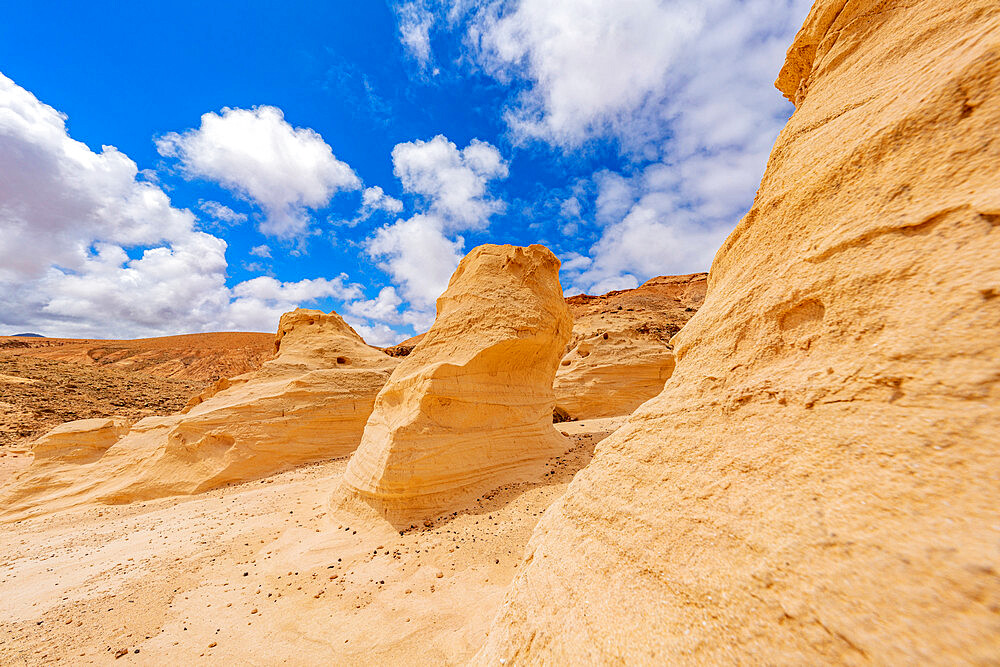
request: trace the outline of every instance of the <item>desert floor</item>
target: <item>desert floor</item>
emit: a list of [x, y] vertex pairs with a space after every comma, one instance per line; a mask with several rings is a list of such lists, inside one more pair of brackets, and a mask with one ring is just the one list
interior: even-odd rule
[[[558, 424], [569, 437], [567, 454], [550, 460], [538, 483], [509, 486], [484, 496], [470, 507], [402, 535], [384, 524], [367, 523], [342, 510], [331, 509], [330, 498], [348, 462], [345, 458], [302, 467], [271, 477], [192, 496], [118, 506], [89, 507], [0, 526], [0, 664], [171, 664], [224, 663], [257, 664], [456, 663], [470, 657], [482, 642], [539, 516], [565, 489], [574, 474], [591, 459], [595, 445], [622, 422], [617, 418]], [[29, 454], [1, 458], [0, 480], [30, 462]]]

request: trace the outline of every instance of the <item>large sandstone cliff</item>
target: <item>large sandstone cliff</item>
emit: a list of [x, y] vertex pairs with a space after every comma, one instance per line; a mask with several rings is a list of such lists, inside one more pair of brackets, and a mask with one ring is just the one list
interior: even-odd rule
[[754, 205], [715, 257], [705, 304], [674, 340], [678, 366], [661, 394], [641, 407], [623, 428], [600, 445], [594, 459], [538, 524], [525, 560], [478, 658], [491, 664], [626, 662], [807, 664], [995, 662], [1000, 644], [1000, 5], [995, 0], [819, 0], [793, 44], [777, 84], [798, 108], [777, 140]]
[[255, 478], [312, 461], [349, 455], [357, 446], [376, 397], [398, 361], [365, 344], [359, 335], [335, 313], [298, 309], [282, 316], [274, 346], [275, 356], [256, 371], [220, 381], [192, 400], [181, 414], [141, 419], [118, 440], [122, 426], [118, 421], [93, 419], [67, 423], [41, 438], [35, 446], [35, 461], [0, 505], [10, 517], [87, 502], [122, 503], [171, 495], [196, 493], [229, 483]]
[[569, 442], [552, 427], [553, 377], [573, 325], [558, 280], [559, 261], [548, 249], [537, 245], [526, 247], [483, 245], [470, 252], [462, 261], [438, 301], [436, 321], [413, 352], [401, 362], [377, 398], [362, 441], [347, 467], [341, 495], [364, 501], [393, 523], [403, 524], [430, 517], [453, 508], [483, 492], [537, 473], [543, 461], [569, 448]]

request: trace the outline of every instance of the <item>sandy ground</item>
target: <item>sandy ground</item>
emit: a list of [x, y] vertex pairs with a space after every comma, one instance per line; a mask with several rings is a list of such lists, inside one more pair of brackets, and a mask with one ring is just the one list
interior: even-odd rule
[[[332, 509], [328, 501], [348, 461], [341, 459], [299, 468], [279, 475], [194, 496], [118, 506], [91, 507], [0, 526], [0, 664], [274, 664], [359, 663], [452, 664], [468, 659], [480, 645], [539, 516], [592, 456], [594, 445], [620, 424], [620, 419], [559, 424], [573, 449], [551, 460], [539, 482], [503, 488], [428, 526], [400, 534], [384, 524], [367, 523], [345, 511]], [[23, 456], [0, 458], [0, 477], [27, 463]]]

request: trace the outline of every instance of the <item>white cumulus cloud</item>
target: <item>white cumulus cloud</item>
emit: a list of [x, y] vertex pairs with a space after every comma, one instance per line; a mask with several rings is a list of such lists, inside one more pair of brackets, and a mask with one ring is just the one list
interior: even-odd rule
[[670, 82], [668, 74], [684, 48], [698, 34], [707, 16], [702, 2], [664, 2], [660, 0], [524, 0], [504, 5], [505, 10], [482, 11], [470, 31], [481, 49], [480, 58], [489, 71], [506, 78], [521, 77], [533, 83], [508, 114], [508, 121], [518, 134], [576, 145], [595, 132], [626, 131], [627, 116], [638, 112], [664, 94]]
[[0, 222], [0, 328], [54, 336], [91, 337], [128, 337], [230, 329], [274, 331], [279, 315], [295, 306], [328, 297], [351, 300], [361, 297], [360, 287], [348, 283], [345, 276], [280, 283], [270, 278], [259, 278], [227, 287], [226, 241], [196, 229], [196, 217], [189, 211], [173, 207], [167, 195], [148, 178], [138, 180], [137, 164], [112, 146], [104, 146], [98, 154], [68, 135], [65, 116], [0, 74]]
[[234, 226], [244, 223], [248, 218], [247, 214], [238, 212], [219, 202], [211, 200], [201, 200], [198, 207], [201, 211], [215, 220], [226, 225]]
[[252, 247], [249, 252], [252, 255], [257, 256], [263, 258], [272, 258], [270, 246], [264, 244]]
[[392, 151], [394, 172], [407, 192], [425, 197], [428, 211], [439, 217], [447, 230], [484, 229], [488, 224], [491, 215], [502, 210], [502, 203], [488, 197], [487, 186], [491, 180], [507, 178], [509, 168], [497, 149], [489, 143], [474, 139], [462, 150], [441, 134], [428, 141], [420, 140], [397, 144]]
[[491, 215], [503, 210], [503, 203], [489, 195], [490, 182], [508, 176], [508, 165], [496, 148], [489, 143], [474, 139], [463, 149], [440, 135], [428, 141], [419, 140], [397, 144], [392, 153], [394, 171], [405, 192], [419, 196], [418, 211], [409, 217], [380, 227], [367, 241], [366, 250], [379, 268], [389, 274], [394, 285], [383, 289], [375, 299], [349, 305], [348, 309], [362, 326], [362, 317], [372, 326], [376, 324], [389, 327], [410, 326], [416, 333], [425, 330], [433, 323], [435, 301], [443, 291], [463, 255], [464, 239], [458, 232], [487, 229]]
[[325, 207], [337, 191], [361, 188], [360, 180], [349, 166], [335, 157], [331, 148], [316, 131], [308, 128], [295, 128], [285, 120], [281, 110], [272, 106], [260, 106], [250, 109], [223, 108], [221, 113], [208, 112], [202, 116], [200, 127], [180, 133], [171, 132], [156, 140], [159, 154], [178, 159], [183, 173], [190, 178], [201, 178], [214, 181], [233, 192], [258, 204], [266, 215], [259, 228], [262, 233], [283, 238], [299, 237], [307, 232], [310, 221], [308, 210]]
[[402, 211], [403, 207], [403, 203], [399, 200], [387, 195], [380, 186], [373, 186], [364, 189], [362, 193], [362, 210], [371, 212], [378, 210], [384, 211], [390, 213], [398, 213]]
[[434, 21], [434, 15], [426, 8], [422, 2], [415, 1], [402, 4], [397, 11], [401, 43], [413, 58], [425, 69], [431, 59], [430, 29]]
[[590, 249], [594, 263], [577, 278], [577, 286], [594, 291], [627, 286], [657, 274], [706, 270], [719, 244], [750, 205], [773, 141], [792, 109], [772, 85], [794, 35], [811, 4], [809, 0], [514, 0], [491, 3], [466, 13], [465, 28], [472, 56], [487, 72], [521, 91], [510, 98], [506, 118], [514, 139], [543, 141], [567, 151], [593, 141], [616, 144], [629, 164], [621, 174], [602, 170], [593, 178], [598, 191], [594, 221], [603, 226], [601, 239]]
[[432, 215], [418, 214], [411, 217], [380, 228], [368, 242], [368, 253], [378, 260], [378, 266], [392, 277], [407, 301], [417, 310], [431, 311], [437, 298], [443, 291], [463, 255], [464, 239], [460, 236], [451, 240], [443, 231], [440, 219]]
[[66, 117], [0, 73], [0, 229], [0, 280], [39, 278], [52, 264], [71, 270], [82, 268], [88, 260], [91, 242], [99, 236], [104, 242], [128, 245], [152, 244], [189, 233], [195, 219], [190, 213], [173, 208], [167, 196], [155, 184], [135, 180], [138, 173], [135, 163], [112, 146], [103, 146], [100, 153], [93, 152], [84, 144], [69, 137], [65, 125]]
[[394, 170], [405, 191], [421, 196], [422, 210], [411, 217], [380, 228], [368, 242], [368, 252], [395, 281], [403, 297], [415, 311], [423, 312], [420, 321], [426, 321], [438, 296], [442, 293], [462, 256], [464, 238], [456, 233], [465, 230], [482, 230], [488, 227], [490, 216], [503, 209], [503, 203], [489, 196], [489, 182], [508, 176], [508, 166], [497, 149], [489, 143], [474, 139], [463, 150], [443, 136], [439, 135], [428, 141], [420, 140], [397, 144], [392, 151]]

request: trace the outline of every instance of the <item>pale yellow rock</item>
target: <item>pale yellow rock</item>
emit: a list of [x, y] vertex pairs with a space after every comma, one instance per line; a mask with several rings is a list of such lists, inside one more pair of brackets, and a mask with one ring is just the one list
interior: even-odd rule
[[437, 321], [409, 356], [404, 358], [378, 396], [361, 444], [347, 467], [340, 495], [363, 500], [392, 522], [402, 524], [456, 509], [485, 491], [535, 475], [541, 463], [568, 448], [567, 440], [552, 427], [553, 377], [573, 325], [558, 280], [559, 261], [548, 249], [537, 245], [526, 247], [486, 245], [474, 249], [463, 259], [437, 304]]
[[31, 451], [37, 461], [57, 460], [78, 463], [87, 463], [99, 458], [112, 445], [128, 431], [129, 425], [127, 420], [120, 418], [93, 418], [68, 422], [58, 426], [39, 438], [32, 444]]
[[[34, 463], [22, 476], [11, 495], [1, 505], [11, 514], [55, 509], [88, 501], [122, 503], [171, 495], [197, 493], [226, 484], [271, 474], [303, 463], [349, 455], [357, 446], [376, 396], [398, 361], [367, 345], [338, 314], [299, 309], [282, 316], [275, 344], [276, 355], [258, 370], [220, 382], [190, 402], [182, 414], [142, 419], [114, 444], [107, 442], [115, 430], [104, 420], [84, 420], [63, 425], [37, 441]], [[100, 456], [88, 465], [75, 465], [81, 461], [48, 455], [49, 450], [75, 447], [91, 450]], [[99, 441], [104, 447], [103, 456], [90, 444]]]
[[477, 659], [481, 664], [788, 664], [993, 664], [1000, 653], [1000, 140], [1000, 4], [993, 0], [929, 1], [820, 0], [796, 40], [778, 83], [798, 107], [777, 141], [753, 207], [714, 258], [706, 303], [674, 339], [677, 367], [660, 395], [642, 406], [623, 427], [598, 446], [595, 457], [540, 521], [526, 551], [526, 557]]

